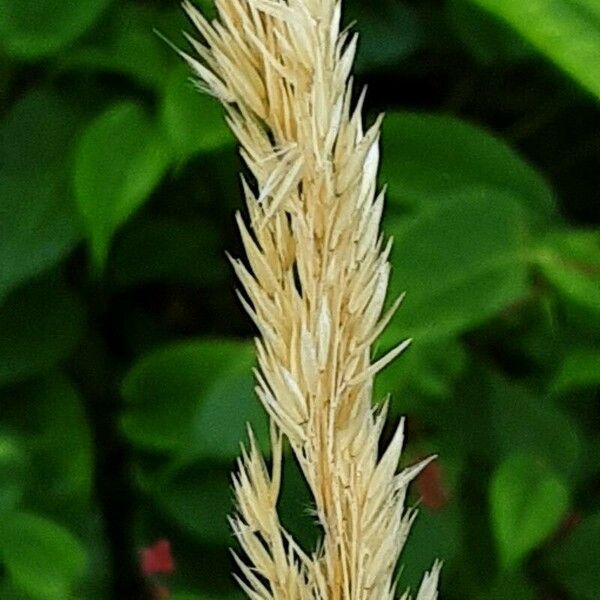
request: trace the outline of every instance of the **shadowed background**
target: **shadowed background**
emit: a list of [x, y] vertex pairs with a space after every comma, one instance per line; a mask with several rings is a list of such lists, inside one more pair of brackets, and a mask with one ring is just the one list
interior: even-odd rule
[[[0, 597], [4, 600], [118, 599], [231, 600], [242, 597], [230, 575], [229, 477], [249, 420], [266, 443], [266, 418], [253, 394], [251, 326], [234, 296], [235, 281], [223, 252], [241, 253], [232, 215], [241, 205], [238, 172], [243, 169], [217, 103], [195, 91], [181, 60], [153, 30], [184, 47], [183, 30], [192, 31], [176, 2], [129, 0], [0, 0]], [[413, 347], [377, 378], [377, 398], [392, 392], [392, 417], [409, 416], [405, 465], [433, 452], [440, 456], [414, 484], [409, 502], [422, 508], [401, 562], [399, 589], [416, 588], [418, 575], [438, 556], [445, 561], [440, 596], [446, 600], [597, 600], [600, 596], [600, 449], [598, 387], [600, 376], [600, 10], [599, 0], [347, 0], [346, 20], [361, 32], [355, 88], [368, 84], [368, 119], [385, 110], [381, 181], [389, 186], [384, 230], [394, 237], [392, 295], [407, 291], [406, 302], [374, 351], [380, 354], [401, 338], [414, 337]], [[291, 457], [287, 459], [281, 507], [283, 522], [309, 550], [318, 538], [307, 490]], [[211, 0], [199, 2], [211, 14]]]

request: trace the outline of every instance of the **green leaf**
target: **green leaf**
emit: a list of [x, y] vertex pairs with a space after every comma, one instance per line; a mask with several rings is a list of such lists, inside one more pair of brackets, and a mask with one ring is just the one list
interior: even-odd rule
[[184, 454], [185, 459], [194, 458], [230, 460], [239, 455], [240, 443], [246, 439], [246, 424], [251, 422], [255, 434], [263, 447], [267, 447], [268, 429], [266, 414], [260, 402], [254, 395], [254, 382], [250, 371], [255, 359], [253, 354], [245, 360], [241, 359], [231, 363], [226, 375], [219, 378], [206, 390], [202, 403], [196, 410], [191, 423], [191, 438]]
[[494, 474], [490, 487], [490, 499], [492, 524], [501, 561], [505, 568], [512, 569], [518, 565], [528, 553], [537, 547], [556, 529], [569, 505], [569, 493], [562, 480], [543, 463], [525, 454], [514, 454], [503, 462]]
[[461, 549], [460, 536], [462, 521], [459, 508], [456, 502], [452, 502], [451, 504], [439, 510], [434, 511], [426, 508], [421, 509], [411, 530], [399, 564], [400, 572], [400, 589], [403, 590], [408, 587], [413, 590], [418, 589], [424, 572], [430, 568], [434, 558], [441, 558], [447, 568], [452, 568]]
[[500, 456], [507, 456], [512, 452], [521, 451], [547, 464], [555, 471], [565, 478], [571, 478], [578, 467], [578, 460], [581, 455], [581, 443], [576, 424], [570, 416], [559, 409], [549, 398], [530, 395], [514, 383], [499, 378], [492, 381], [492, 394], [490, 398], [490, 404], [492, 412], [492, 432], [496, 441], [495, 448]]
[[518, 0], [471, 0], [507, 23], [545, 56], [596, 96], [600, 98], [600, 11], [596, 0], [529, 0], [525, 2]]
[[67, 530], [55, 523], [37, 515], [25, 513], [14, 513], [0, 521], [0, 556], [15, 586], [23, 590], [35, 600], [65, 600], [73, 597], [73, 589], [83, 575], [86, 563], [85, 550], [79, 541]]
[[600, 513], [596, 513], [584, 519], [576, 525], [574, 530], [560, 546], [551, 552], [550, 565], [561, 583], [575, 598], [586, 600], [596, 600], [600, 595], [600, 552], [598, 542], [600, 538]]
[[483, 192], [476, 196], [458, 196], [433, 205], [411, 218], [390, 220], [386, 228], [387, 233], [393, 235], [391, 298], [406, 290], [407, 295], [384, 339], [388, 342], [411, 336], [423, 344], [426, 339], [446, 338], [476, 326], [522, 298], [527, 291], [527, 271], [524, 259], [525, 227], [521, 210], [509, 200], [499, 201], [497, 195]]
[[150, 195], [162, 177], [168, 165], [168, 157], [162, 140], [140, 106], [132, 102], [123, 102], [112, 107], [91, 122], [79, 141], [76, 156], [74, 176], [74, 187], [79, 209], [85, 224], [95, 267], [101, 269], [105, 263], [111, 239], [116, 230], [131, 216]]
[[[158, 508], [183, 530], [190, 533], [203, 542], [224, 546], [231, 546], [234, 537], [227, 520], [234, 510], [230, 468], [217, 466], [213, 463], [197, 463], [178, 469], [168, 468], [157, 476], [143, 473], [144, 480], [140, 486], [150, 495]], [[283, 525], [305, 549], [312, 548], [316, 544], [321, 532], [313, 517], [314, 511], [314, 502], [308, 486], [297, 464], [291, 455], [286, 455], [283, 465], [282, 487], [278, 505], [278, 513]]]
[[122, 387], [122, 393], [128, 405], [121, 421], [123, 431], [131, 442], [143, 448], [155, 451], [178, 454], [187, 460], [202, 458], [219, 458], [228, 460], [238, 455], [240, 441], [245, 440], [245, 423], [250, 421], [259, 439], [264, 440], [267, 436], [265, 417], [259, 402], [254, 396], [251, 370], [254, 360], [252, 345], [244, 341], [207, 339], [180, 343], [164, 347], [142, 358], [127, 375]]
[[86, 43], [73, 49], [60, 58], [58, 68], [62, 70], [76, 70], [86, 72], [104, 71], [125, 75], [152, 89], [161, 88], [168, 73], [170, 49], [152, 31], [154, 27], [163, 26], [164, 16], [153, 8], [138, 4], [119, 3], [110, 12], [102, 27], [97, 28], [94, 37]]
[[211, 466], [194, 466], [178, 472], [176, 476], [165, 482], [155, 482], [151, 494], [158, 508], [182, 529], [197, 538], [211, 544], [230, 546], [232, 539], [232, 534], [227, 519], [233, 510], [233, 502], [230, 487], [230, 474], [228, 469]]
[[83, 324], [83, 311], [79, 302], [60, 281], [44, 280], [34, 282], [11, 293], [0, 307], [0, 385], [21, 380], [38, 373], [47, 372], [70, 354], [80, 337]]
[[496, 579], [493, 586], [486, 597], [486, 600], [535, 600], [536, 596], [532, 585], [523, 573], [517, 572], [503, 572]]
[[124, 230], [115, 242], [114, 253], [111, 266], [113, 273], [113, 281], [120, 286], [125, 286], [152, 283], [184, 284], [205, 287], [209, 287], [223, 281], [228, 272], [218, 233], [213, 222], [206, 220], [186, 220], [167, 218], [155, 218], [151, 220], [136, 219], [132, 226]]
[[446, 444], [445, 452], [440, 450], [440, 455], [453, 451], [469, 457], [477, 447], [477, 455], [487, 463], [496, 464], [516, 452], [524, 453], [546, 464], [566, 480], [570, 481], [578, 475], [582, 453], [581, 435], [577, 423], [570, 415], [559, 408], [552, 398], [539, 392], [533, 393], [513, 380], [506, 379], [494, 371], [484, 368], [475, 367], [470, 369], [443, 406], [439, 406], [436, 414], [429, 417], [441, 427]]
[[347, 5], [345, 20], [350, 23], [356, 21], [356, 28], [360, 35], [356, 63], [356, 70], [362, 71], [393, 66], [419, 48], [423, 40], [423, 32], [414, 10], [408, 4], [395, 0], [380, 0], [376, 3], [363, 2], [359, 0], [351, 0]]
[[555, 212], [553, 195], [543, 178], [502, 141], [476, 126], [450, 116], [402, 113], [391, 113], [384, 119], [382, 178], [389, 186], [390, 202], [413, 207], [420, 207], [432, 204], [439, 204], [459, 193], [467, 197], [467, 192], [477, 196], [483, 189], [491, 204], [519, 202], [526, 210], [530, 221], [537, 226], [546, 225]]
[[[76, 502], [88, 509], [92, 486], [93, 463], [91, 434], [81, 400], [76, 391], [65, 377], [55, 374], [47, 378], [9, 389], [2, 398], [4, 422], [12, 424], [13, 429], [19, 431], [30, 458], [25, 502], [37, 509], [58, 513], [63, 509], [72, 513]], [[29, 407], [25, 415], [23, 411], [24, 406]]]
[[573, 390], [589, 388], [592, 389], [600, 384], [600, 350], [593, 348], [575, 348], [570, 350], [565, 357], [555, 378], [553, 386], [554, 391], [559, 394], [563, 394]]
[[577, 306], [593, 314], [600, 315], [600, 233], [596, 231], [579, 231], [576, 230], [549, 235], [533, 256], [534, 261], [547, 281], [551, 284], [562, 297]]
[[9, 579], [11, 578], [5, 576], [2, 581], [0, 585], [0, 596], [4, 600], [31, 600], [31, 596], [30, 596], [15, 586], [13, 582]]
[[53, 53], [72, 43], [95, 23], [112, 0], [79, 0], [73, 3], [56, 0], [38, 0], [31, 2], [24, 0], [0, 0], [0, 44], [9, 54], [22, 59], [37, 59]]
[[173, 71], [167, 80], [164, 90], [161, 107], [161, 121], [174, 153], [177, 158], [182, 161], [196, 154], [210, 152], [233, 144], [233, 138], [225, 122], [223, 112], [217, 100], [195, 88], [189, 70], [182, 67]]
[[0, 265], [0, 300], [8, 291], [58, 262], [72, 249], [80, 237], [76, 208], [68, 190], [69, 149], [76, 125], [72, 110], [57, 95], [44, 91], [34, 91], [20, 99], [5, 118], [0, 127]]
[[[379, 373], [376, 379], [374, 398], [378, 401], [391, 393], [392, 400], [390, 408], [393, 414], [397, 412], [427, 418], [431, 416], [431, 404], [423, 401], [424, 397], [444, 401], [452, 394], [455, 383], [467, 365], [467, 353], [458, 339], [440, 339], [429, 342], [417, 340], [411, 345], [410, 350], [403, 355], [401, 359], [394, 361]], [[391, 326], [385, 337], [386, 340], [402, 340], [405, 332]]]
[[3, 515], [14, 510], [17, 506], [22, 497], [28, 463], [28, 458], [25, 446], [22, 440], [11, 431], [0, 430], [0, 519], [2, 519]]
[[487, 12], [476, 6], [468, 0], [450, 0], [447, 4], [448, 17], [458, 36], [476, 59], [484, 65], [489, 65], [497, 63], [515, 62], [531, 55], [532, 52], [529, 45], [505, 23], [500, 22]]

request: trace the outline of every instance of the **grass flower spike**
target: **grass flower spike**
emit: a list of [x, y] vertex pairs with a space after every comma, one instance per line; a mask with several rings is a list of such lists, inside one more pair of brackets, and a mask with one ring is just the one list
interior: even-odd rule
[[[390, 269], [388, 260], [391, 246], [379, 233], [384, 197], [376, 188], [381, 118], [364, 131], [362, 120], [363, 93], [354, 104], [350, 76], [358, 37], [341, 29], [341, 6], [338, 0], [215, 0], [219, 18], [210, 23], [189, 3], [184, 5], [202, 40], [189, 39], [196, 52], [185, 56], [204, 88], [224, 104], [229, 124], [240, 142], [242, 155], [255, 181], [243, 184], [250, 223], [237, 216], [247, 260], [232, 260], [243, 289], [240, 299], [258, 329], [257, 392], [272, 421], [272, 466], [268, 469], [252, 437], [233, 481], [238, 510], [231, 523], [246, 556], [237, 559], [241, 570], [240, 584], [250, 598], [281, 600], [386, 600], [396, 597], [395, 567], [416, 513], [404, 508], [407, 485], [425, 467], [425, 462], [397, 473], [403, 442], [402, 423], [382, 455], [378, 451], [388, 403], [374, 409], [372, 399], [374, 376], [407, 347], [407, 340], [373, 363], [371, 347], [399, 305], [400, 299], [383, 314]], [[277, 516], [284, 436], [288, 441], [309, 485], [323, 536], [320, 546], [308, 555], [283, 528]], [[416, 600], [435, 600], [439, 570], [437, 562], [424, 578]]]

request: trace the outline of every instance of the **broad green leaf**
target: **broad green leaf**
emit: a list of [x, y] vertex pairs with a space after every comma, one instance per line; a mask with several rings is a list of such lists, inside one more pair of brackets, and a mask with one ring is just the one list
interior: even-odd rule
[[195, 221], [169, 218], [157, 218], [150, 220], [138, 219], [121, 233], [115, 243], [113, 258], [111, 264], [114, 282], [120, 286], [126, 286], [153, 283], [184, 284], [203, 287], [209, 287], [224, 280], [228, 272], [218, 234], [212, 221], [195, 219]]
[[55, 523], [39, 516], [22, 512], [12, 514], [0, 520], [0, 558], [16, 587], [23, 590], [34, 600], [66, 600], [75, 597], [73, 593], [75, 586], [82, 577], [86, 563], [86, 553], [84, 547], [69, 531]]
[[546, 395], [539, 392], [533, 393], [513, 380], [505, 379], [494, 371], [476, 366], [470, 369], [443, 406], [439, 406], [436, 414], [429, 417], [441, 427], [446, 453], [452, 450], [468, 457], [476, 447], [478, 456], [490, 464], [498, 463], [516, 452], [524, 453], [546, 464], [566, 480], [570, 481], [578, 474], [582, 453], [582, 441], [577, 422]]
[[260, 402], [254, 393], [254, 383], [251, 371], [254, 361], [253, 353], [248, 359], [231, 364], [226, 375], [216, 380], [210, 388], [206, 390], [202, 403], [197, 409], [191, 422], [191, 438], [184, 454], [186, 458], [199, 458], [229, 460], [239, 455], [240, 443], [246, 441], [246, 424], [251, 422], [255, 434], [262, 443], [268, 439], [268, 428], [266, 414]]
[[563, 298], [582, 308], [600, 316], [600, 233], [596, 231], [580, 231], [574, 230], [550, 235], [536, 251], [533, 256], [534, 263], [538, 266], [542, 274]]
[[597, 0], [526, 0], [471, 0], [507, 23], [539, 51], [596, 96], [600, 98], [600, 10]]
[[22, 497], [28, 463], [28, 459], [25, 446], [22, 440], [13, 431], [8, 431], [0, 430], [0, 519], [8, 512], [13, 511], [17, 506]]
[[549, 398], [530, 395], [513, 382], [497, 379], [492, 382], [492, 394], [490, 398], [490, 404], [492, 412], [492, 432], [495, 439], [495, 448], [500, 456], [507, 456], [512, 452], [521, 451], [547, 464], [556, 472], [566, 478], [570, 478], [578, 468], [578, 460], [581, 455], [581, 443], [576, 424], [569, 415], [558, 408]]
[[[546, 372], [555, 368], [560, 360], [562, 347], [561, 340], [562, 333], [556, 328], [556, 303], [555, 298], [548, 294], [536, 294], [517, 311], [506, 316], [509, 318], [496, 321], [490, 328], [489, 335], [495, 342], [503, 347], [503, 351], [513, 356], [523, 364], [528, 363], [528, 369]], [[488, 347], [494, 343], [492, 340]]]
[[173, 71], [166, 81], [162, 100], [161, 113], [162, 124], [174, 153], [179, 160], [184, 160], [196, 154], [210, 152], [233, 144], [233, 138], [225, 122], [223, 112], [217, 100], [195, 88], [189, 70], [182, 67]]
[[76, 208], [70, 194], [68, 183], [70, 144], [76, 128], [72, 109], [55, 94], [44, 91], [33, 91], [18, 101], [0, 125], [0, 265], [0, 301], [9, 290], [60, 261], [78, 241], [80, 234]]
[[[11, 424], [14, 430], [18, 430], [30, 457], [25, 501], [37, 510], [42, 508], [57, 514], [63, 509], [73, 512], [77, 502], [87, 510], [92, 488], [93, 460], [91, 434], [82, 404], [77, 392], [65, 377], [55, 374], [47, 378], [11, 388], [1, 399], [4, 422]], [[24, 414], [23, 406], [29, 407]]]
[[524, 249], [526, 234], [521, 210], [509, 200], [499, 202], [497, 195], [483, 192], [477, 195], [458, 196], [430, 206], [413, 217], [390, 220], [386, 227], [387, 233], [393, 236], [391, 296], [395, 297], [406, 290], [406, 297], [384, 339], [386, 343], [410, 336], [422, 344], [428, 339], [446, 338], [479, 325], [524, 296], [527, 291], [527, 274]]
[[452, 568], [461, 549], [460, 536], [462, 521], [459, 508], [455, 501], [439, 510], [434, 511], [427, 508], [420, 508], [419, 513], [409, 535], [399, 563], [400, 574], [399, 581], [399, 590], [404, 591], [408, 586], [412, 590], [417, 590], [424, 572], [430, 568], [433, 561], [437, 558], [442, 559], [446, 568]]
[[74, 180], [76, 199], [86, 228], [95, 267], [101, 269], [105, 263], [111, 239], [115, 232], [148, 198], [162, 177], [168, 165], [168, 157], [161, 137], [138, 104], [128, 101], [113, 106], [91, 122], [79, 141], [76, 154]]
[[530, 582], [522, 572], [502, 572], [496, 579], [492, 587], [489, 592], [489, 596], [486, 596], [486, 600], [536, 600], [535, 592]]
[[593, 348], [576, 348], [568, 351], [559, 369], [554, 381], [553, 388], [555, 392], [560, 394], [579, 389], [588, 388], [592, 389], [600, 384], [600, 350]]
[[79, 0], [75, 2], [62, 2], [58, 0], [38, 0], [31, 2], [24, 0], [0, 0], [0, 44], [9, 54], [22, 59], [37, 59], [53, 53], [72, 43], [86, 31], [101, 15], [111, 0]]
[[540, 545], [558, 526], [569, 505], [569, 492], [562, 480], [542, 462], [526, 454], [514, 454], [503, 462], [495, 472], [490, 485], [490, 500], [492, 524], [501, 562], [506, 569], [514, 569], [528, 553]]
[[390, 204], [397, 203], [411, 207], [420, 207], [430, 204], [440, 204], [457, 193], [477, 195], [483, 189], [491, 204], [519, 203], [524, 207], [531, 222], [537, 225], [545, 225], [554, 214], [554, 201], [552, 192], [542, 177], [501, 140], [473, 125], [450, 116], [426, 114], [389, 113], [384, 121], [382, 144], [383, 148], [382, 179], [389, 184]]
[[[431, 404], [423, 401], [423, 397], [444, 400], [452, 394], [454, 385], [466, 367], [467, 361], [467, 353], [458, 339], [435, 339], [430, 342], [415, 340], [408, 351], [398, 360], [392, 362], [376, 378], [374, 398], [378, 401], [391, 394], [391, 402], [390, 409], [393, 413], [408, 414], [427, 418], [430, 414]], [[385, 337], [386, 341], [401, 341], [406, 333], [391, 326]]]
[[178, 472], [175, 477], [163, 483], [158, 483], [151, 492], [154, 502], [159, 509], [185, 532], [205, 542], [212, 544], [230, 546], [232, 539], [232, 535], [227, 518], [233, 512], [233, 502], [230, 487], [230, 473], [228, 469], [211, 466], [195, 466]]
[[245, 423], [251, 422], [259, 439], [264, 439], [267, 434], [264, 412], [254, 395], [251, 370], [254, 359], [252, 345], [246, 342], [231, 340], [207, 339], [176, 344], [162, 348], [142, 358], [127, 375], [121, 391], [128, 405], [121, 421], [123, 431], [131, 442], [143, 448], [156, 451], [179, 454], [186, 460], [204, 458], [220, 458], [228, 460], [238, 455], [240, 442], [246, 438]]
[[[233, 542], [233, 535], [227, 519], [234, 512], [233, 497], [231, 489], [231, 472], [229, 467], [218, 467], [213, 463], [198, 463], [179, 469], [166, 469], [167, 476], [146, 476], [141, 486], [153, 499], [157, 507], [176, 524], [185, 531], [204, 542], [230, 547]], [[321, 533], [314, 519], [314, 502], [307, 484], [297, 464], [291, 455], [286, 455], [283, 465], [282, 487], [278, 507], [278, 513], [283, 525], [307, 551], [315, 546]]]
[[69, 355], [79, 339], [83, 323], [83, 310], [78, 300], [62, 282], [50, 280], [44, 280], [31, 283], [12, 292], [0, 306], [0, 385], [24, 379], [32, 375], [48, 371]]
[[174, 54], [153, 32], [154, 27], [163, 27], [164, 16], [153, 8], [138, 4], [118, 3], [103, 23], [103, 27], [98, 27], [93, 38], [81, 45], [74, 48], [60, 57], [59, 69], [93, 72], [104, 71], [125, 75], [152, 89], [156, 89], [162, 86], [168, 73], [169, 63], [169, 54]]
[[499, 21], [487, 12], [476, 6], [468, 0], [450, 0], [447, 4], [448, 17], [458, 36], [475, 58], [484, 65], [517, 61], [529, 56], [532, 52], [528, 44], [506, 24]]
[[376, 3], [371, 3], [358, 0], [352, 0], [346, 4], [345, 18], [348, 23], [356, 22], [356, 28], [360, 34], [356, 63], [356, 69], [362, 71], [393, 66], [419, 48], [422, 42], [423, 34], [421, 26], [415, 11], [407, 3], [396, 0], [380, 0]]
[[600, 595], [600, 551], [598, 543], [600, 539], [600, 512], [583, 519], [560, 545], [551, 552], [550, 559], [550, 564], [556, 576], [564, 587], [576, 598], [584, 600], [596, 600]]
[[0, 597], [4, 600], [31, 600], [31, 596], [27, 594], [22, 590], [16, 587], [9, 577], [5, 575], [0, 585]]
[[[458, 340], [450, 340], [445, 343], [433, 344], [424, 349], [420, 371], [418, 366], [415, 380], [413, 385], [423, 393], [429, 396], [443, 398], [447, 397], [451, 392], [453, 385], [466, 366], [467, 362], [466, 351]], [[414, 353], [419, 355], [418, 350]]]

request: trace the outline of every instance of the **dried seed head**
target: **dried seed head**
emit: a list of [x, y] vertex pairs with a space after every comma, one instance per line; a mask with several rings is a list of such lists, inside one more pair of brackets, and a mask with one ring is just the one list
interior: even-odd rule
[[[243, 288], [242, 302], [259, 330], [257, 393], [273, 424], [273, 465], [270, 473], [251, 437], [250, 448], [244, 453], [233, 481], [238, 511], [230, 522], [247, 558], [236, 558], [242, 575], [240, 585], [250, 598], [281, 600], [391, 600], [395, 595], [395, 566], [416, 513], [404, 508], [406, 488], [426, 462], [396, 474], [403, 443], [402, 425], [381, 458], [377, 452], [386, 411], [372, 408], [373, 377], [409, 345], [408, 339], [377, 361], [371, 362], [372, 345], [397, 308], [401, 298], [381, 317], [388, 285], [390, 242], [384, 248], [379, 231], [385, 194], [376, 192], [381, 116], [365, 133], [361, 116], [364, 92], [352, 108], [350, 74], [358, 38], [340, 30], [341, 9], [339, 0], [215, 0], [219, 18], [210, 23], [187, 1], [183, 5], [202, 39], [191, 40], [196, 56], [184, 56], [205, 87], [225, 105], [229, 125], [240, 142], [242, 156], [256, 180], [258, 196], [243, 182], [251, 227], [237, 217], [248, 265], [238, 260], [231, 261]], [[314, 497], [315, 513], [324, 532], [322, 544], [308, 557], [279, 523], [276, 506], [281, 478], [282, 434], [288, 439]], [[424, 579], [416, 600], [435, 600], [440, 566], [437, 562]]]

